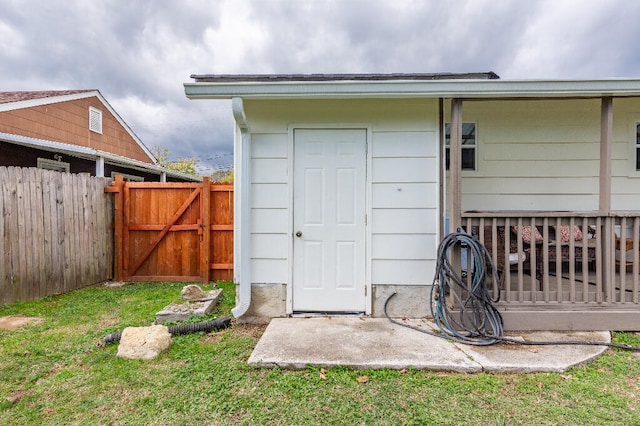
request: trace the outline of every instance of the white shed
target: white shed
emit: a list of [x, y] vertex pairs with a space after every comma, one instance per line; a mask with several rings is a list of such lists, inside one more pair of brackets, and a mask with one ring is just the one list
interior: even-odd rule
[[[383, 304], [392, 292], [398, 292], [391, 315], [411, 317], [426, 317], [439, 242], [447, 229], [493, 227], [494, 242], [501, 229], [511, 229], [510, 224], [548, 226], [543, 218], [554, 218], [560, 226], [589, 217], [579, 226], [601, 226], [598, 241], [612, 254], [613, 231], [619, 237], [633, 237], [633, 219], [623, 223], [629, 234], [620, 235], [621, 220], [613, 220], [605, 230], [604, 219], [626, 216], [640, 204], [640, 135], [640, 80], [521, 81], [501, 80], [492, 72], [473, 74], [230, 75], [194, 75], [195, 82], [184, 84], [189, 99], [231, 99], [237, 128], [235, 142], [235, 280], [238, 286], [235, 316], [251, 321], [295, 314], [356, 313], [383, 317]], [[551, 256], [527, 247], [516, 230], [511, 239], [520, 243], [524, 261], [501, 272], [518, 271], [517, 284], [507, 288], [507, 302], [517, 295], [520, 306], [553, 296], [562, 298], [563, 289], [554, 290], [548, 279]], [[601, 256], [599, 278], [612, 277], [613, 257]], [[532, 308], [519, 314], [523, 322], [540, 311]], [[530, 272], [530, 288], [522, 274]], [[584, 288], [586, 304], [590, 289]], [[494, 248], [494, 257], [503, 256]]]

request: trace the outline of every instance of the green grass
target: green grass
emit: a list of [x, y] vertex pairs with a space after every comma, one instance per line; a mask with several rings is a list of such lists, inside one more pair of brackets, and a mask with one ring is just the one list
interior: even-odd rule
[[[161, 308], [178, 300], [182, 283], [137, 283], [118, 288], [93, 287], [35, 302], [17, 304], [0, 308], [0, 316], [15, 315], [37, 316], [43, 321], [12, 331], [0, 331], [0, 424], [14, 425], [105, 424], [119, 425], [144, 424], [170, 425], [263, 424], [275, 425], [310, 424], [383, 425], [466, 424], [481, 425], [532, 424], [640, 424], [640, 358], [630, 352], [611, 350], [586, 366], [577, 367], [564, 374], [454, 374], [414, 370], [405, 371], [332, 368], [325, 371], [311, 367], [301, 371], [253, 368], [245, 364], [262, 331], [261, 327], [235, 324], [229, 329], [216, 332], [175, 336], [170, 350], [152, 361], [127, 360], [116, 357], [117, 345], [101, 345], [104, 335], [127, 327], [150, 325]], [[224, 288], [223, 301], [210, 317], [228, 317], [234, 302], [234, 284], [218, 283]], [[638, 346], [640, 339], [633, 333], [616, 333], [613, 340]], [[364, 376], [369, 378], [364, 384], [357, 380]]]

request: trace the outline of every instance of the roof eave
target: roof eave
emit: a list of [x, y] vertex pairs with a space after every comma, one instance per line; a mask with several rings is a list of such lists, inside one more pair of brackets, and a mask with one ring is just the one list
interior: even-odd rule
[[348, 81], [287, 81], [265, 82], [250, 81], [216, 82], [197, 82], [184, 84], [186, 96], [190, 99], [229, 99], [235, 97], [262, 99], [295, 98], [302, 99], [325, 98], [402, 98], [419, 97], [442, 98], [512, 98], [516, 97], [531, 98], [623, 96], [640, 96], [640, 79], [570, 80], [489, 80], [464, 79], [460, 80], [434, 80], [426, 81], [404, 80]]
[[62, 153], [70, 156], [94, 161], [99, 157], [104, 158], [106, 162], [110, 164], [155, 174], [166, 173], [167, 176], [193, 181], [202, 181], [201, 177], [183, 173], [176, 171], [154, 164], [152, 164], [88, 147], [80, 146], [59, 142], [52, 141], [5, 133], [0, 133], [0, 142], [6, 142], [51, 152]]

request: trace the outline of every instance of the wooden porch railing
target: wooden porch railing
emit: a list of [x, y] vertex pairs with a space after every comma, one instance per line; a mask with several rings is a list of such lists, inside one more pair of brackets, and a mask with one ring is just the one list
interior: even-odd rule
[[500, 278], [493, 288], [494, 295], [500, 285], [502, 296], [499, 304], [506, 308], [517, 306], [545, 306], [549, 309], [567, 308], [578, 309], [582, 306], [607, 306], [639, 308], [640, 299], [640, 217], [638, 213], [617, 213], [602, 217], [596, 212], [579, 213], [573, 212], [465, 212], [462, 216], [462, 228], [475, 236], [487, 247]]

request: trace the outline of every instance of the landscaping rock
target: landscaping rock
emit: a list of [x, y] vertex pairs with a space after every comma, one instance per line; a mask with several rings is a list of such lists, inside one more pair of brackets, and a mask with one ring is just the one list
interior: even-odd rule
[[197, 285], [188, 285], [182, 288], [181, 294], [182, 298], [189, 301], [200, 300], [205, 298], [205, 294], [203, 290]]
[[123, 330], [118, 349], [117, 356], [132, 359], [144, 359], [148, 360], [153, 359], [162, 352], [170, 347], [172, 340], [167, 327], [162, 325], [154, 325], [147, 327], [128, 327]]
[[204, 294], [203, 298], [208, 300], [197, 302], [188, 302], [184, 304], [172, 304], [167, 306], [162, 310], [156, 314], [156, 323], [174, 322], [183, 321], [189, 319], [192, 315], [205, 316], [212, 311], [222, 293], [222, 289], [215, 289]]
[[117, 288], [122, 287], [127, 284], [125, 283], [127, 282], [117, 281], [108, 281], [103, 284], [103, 286], [109, 288]]

